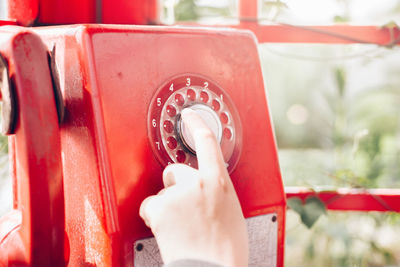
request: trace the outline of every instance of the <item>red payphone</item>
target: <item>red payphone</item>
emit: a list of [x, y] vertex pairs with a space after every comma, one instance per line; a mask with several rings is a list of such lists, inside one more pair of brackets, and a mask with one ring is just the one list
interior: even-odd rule
[[[162, 265], [153, 236], [138, 215], [139, 204], [146, 197], [159, 191], [162, 185], [161, 176], [163, 168], [168, 164], [179, 162], [196, 167], [196, 158], [191, 140], [180, 123], [180, 111], [189, 106], [201, 115], [215, 133], [221, 145], [224, 157], [248, 224], [251, 266], [283, 266], [284, 231], [286, 202], [278, 162], [276, 146], [269, 114], [255, 38], [250, 32], [237, 30], [179, 27], [113, 26], [97, 25], [74, 25], [70, 26], [34, 28], [29, 34], [41, 39], [49, 51], [53, 50], [53, 81], [61, 90], [65, 113], [59, 128], [54, 116], [56, 109], [53, 101], [52, 120], [41, 127], [54, 127], [54, 147], [60, 146], [51, 154], [45, 154], [45, 158], [60, 160], [57, 176], [62, 177], [63, 188], [58, 188], [57, 197], [63, 197], [65, 210], [60, 207], [57, 212], [65, 217], [65, 260], [69, 266], [158, 266]], [[27, 265], [50, 266], [52, 261], [43, 261], [48, 255], [48, 251], [19, 248], [8, 240], [10, 235], [1, 231], [9, 220], [3, 218], [0, 222], [0, 248], [9, 251], [19, 249], [27, 255], [20, 263]], [[20, 153], [11, 152], [16, 181], [39, 185], [41, 181], [34, 178], [44, 167], [21, 179]], [[17, 148], [28, 136], [17, 137], [23, 129], [22, 119], [29, 116], [22, 107], [18, 112], [14, 141]], [[14, 265], [13, 258], [1, 254], [0, 263]], [[23, 64], [18, 58], [8, 57], [13, 65]], [[44, 236], [50, 245], [58, 242], [49, 236]], [[24, 90], [24, 84], [15, 83], [16, 91]], [[10, 32], [20, 33], [22, 28], [10, 27]], [[45, 103], [39, 103], [37, 108], [45, 112]], [[40, 92], [41, 88], [32, 87], [28, 90]], [[15, 202], [23, 201], [25, 196], [21, 195]], [[18, 94], [17, 101], [23, 105], [23, 101]], [[52, 201], [43, 201], [44, 206]], [[31, 241], [40, 236], [32, 236]], [[40, 258], [39, 253], [47, 255]], [[13, 229], [20, 227], [17, 223]]]

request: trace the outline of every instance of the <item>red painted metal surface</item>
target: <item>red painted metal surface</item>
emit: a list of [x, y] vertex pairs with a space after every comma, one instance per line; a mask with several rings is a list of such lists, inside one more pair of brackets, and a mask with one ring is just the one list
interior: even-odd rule
[[6, 12], [8, 20], [15, 21], [21, 25], [27, 26], [36, 25], [53, 25], [66, 24], [89, 23], [126, 24], [156, 24], [158, 21], [158, 12], [159, 8], [157, 0], [121, 0], [117, 1], [109, 0], [104, 0], [100, 1], [96, 0], [5, 0], [7, 8]]
[[15, 21], [5, 20], [0, 20], [0, 26], [11, 25], [17, 25], [19, 24]]
[[311, 196], [315, 196], [322, 200], [326, 204], [327, 209], [331, 210], [354, 211], [373, 211], [388, 212], [386, 211], [400, 212], [400, 189], [386, 189], [382, 188], [378, 189], [358, 189], [342, 188], [337, 190], [327, 191], [321, 191], [317, 192], [313, 191], [308, 188], [298, 187], [285, 187], [286, 196], [289, 198], [297, 197], [303, 200]]
[[80, 266], [84, 264], [133, 266], [133, 245], [136, 240], [152, 235], [139, 217], [138, 211], [141, 201], [147, 196], [155, 193], [162, 188], [161, 174], [163, 169], [152, 152], [147, 131], [147, 114], [151, 99], [158, 88], [167, 81], [178, 74], [192, 73], [211, 78], [229, 94], [239, 113], [243, 127], [242, 155], [236, 168], [231, 175], [246, 217], [273, 212], [278, 213], [278, 266], [283, 266], [284, 229], [286, 204], [278, 163], [277, 153], [268, 111], [255, 39], [249, 32], [186, 28], [115, 26], [91, 26], [50, 27], [34, 29], [50, 47], [56, 45], [56, 61], [59, 68], [61, 87], [66, 106], [66, 116], [61, 128], [66, 225], [69, 242], [71, 266]]
[[8, 61], [12, 82], [15, 88], [18, 107], [18, 113], [15, 134], [10, 137], [10, 153], [12, 165], [12, 173], [14, 177], [14, 210], [0, 219], [0, 266], [62, 266], [64, 261], [63, 249], [64, 241], [64, 209], [61, 164], [60, 138], [52, 84], [47, 59], [47, 52], [45, 47], [38, 36], [18, 27], [1, 27], [0, 32], [0, 51]]
[[[335, 25], [319, 26], [309, 26], [284, 24], [270, 25], [264, 25], [257, 23], [257, 19], [250, 19], [250, 21], [243, 21], [236, 25], [213, 26], [216, 28], [227, 27], [236, 29], [249, 30], [253, 32], [257, 38], [258, 43], [306, 43], [329, 44], [355, 44], [357, 43], [378, 45], [391, 47], [400, 43], [400, 28], [392, 28], [392, 29], [376, 26]], [[206, 26], [196, 23], [184, 22], [183, 25], [197, 27]]]
[[[22, 25], [40, 24], [98, 23], [117, 24], [159, 24], [161, 6], [158, 0], [105, 0], [99, 1], [91, 0], [8, 0], [8, 17], [11, 21], [15, 21]], [[373, 26], [332, 25], [328, 26], [309, 26], [282, 24], [272, 25], [263, 25], [258, 22], [258, 0], [239, 1], [239, 14], [240, 24], [229, 26], [233, 28], [246, 29], [254, 32], [260, 43], [315, 43], [338, 44], [360, 43], [384, 45], [390, 45], [397, 44], [400, 38], [400, 30], [396, 28], [391, 29]], [[190, 25], [202, 26], [195, 22]]]
[[50, 25], [59, 24], [86, 23], [95, 23], [101, 21], [96, 21], [96, 0], [37, 0], [40, 7], [38, 15], [38, 19], [37, 23], [42, 24], [52, 24]]
[[38, 15], [39, 9], [39, 0], [3, 0], [3, 7], [7, 7], [6, 12], [8, 20], [15, 21], [22, 25], [32, 25], [35, 21]]
[[[253, 22], [232, 26], [236, 28], [252, 30], [260, 43], [310, 43], [333, 44], [345, 44], [358, 43], [384, 45], [399, 44], [400, 33], [399, 29], [391, 29], [374, 26], [359, 26], [343, 25], [321, 26], [282, 25], [261, 25]], [[398, 42], [391, 43], [396, 40]]]
[[246, 19], [251, 18], [257, 18], [258, 16], [258, 0], [242, 0], [240, 1], [239, 2], [239, 17], [240, 17], [242, 21], [246, 21]]
[[101, 18], [102, 23], [111, 24], [134, 24], [138, 25], [157, 24], [159, 20], [159, 13], [158, 15], [159, 6], [158, 5], [160, 1], [156, 0], [121, 0], [117, 1], [113, 0], [102, 0], [102, 5], [101, 9], [102, 19]]
[[[250, 30], [256, 35], [259, 43], [310, 43], [333, 44], [345, 44], [358, 43], [384, 45], [390, 46], [399, 44], [400, 40], [400, 29], [395, 27], [391, 29], [383, 27], [375, 26], [336, 25], [318, 26], [314, 26], [294, 25], [276, 22], [270, 22], [266, 24], [259, 23], [258, 14], [258, 0], [245, 0], [239, 1], [239, 24], [231, 25], [225, 25], [222, 27], [227, 27]], [[193, 25], [202, 26], [201, 24], [195, 23], [187, 23], [183, 23]]]

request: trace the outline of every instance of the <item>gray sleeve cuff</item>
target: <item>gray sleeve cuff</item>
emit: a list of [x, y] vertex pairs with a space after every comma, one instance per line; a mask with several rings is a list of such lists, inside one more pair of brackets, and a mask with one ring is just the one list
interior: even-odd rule
[[224, 267], [221, 265], [204, 261], [200, 260], [184, 259], [186, 260], [178, 260], [170, 263], [166, 265], [163, 266], [165, 267]]

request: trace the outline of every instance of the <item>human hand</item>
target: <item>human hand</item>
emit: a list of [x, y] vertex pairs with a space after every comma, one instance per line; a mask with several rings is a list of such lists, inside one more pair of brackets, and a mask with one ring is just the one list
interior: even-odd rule
[[173, 261], [183, 259], [197, 259], [216, 263], [225, 266], [239, 267], [248, 266], [248, 238], [245, 220], [234, 188], [226, 169], [224, 160], [218, 143], [213, 133], [196, 113], [188, 108], [182, 111], [182, 119], [194, 139], [199, 169], [195, 169], [183, 164], [173, 164], [166, 167], [163, 173], [164, 188], [156, 195], [150, 196], [143, 201], [140, 208], [140, 215], [148, 227], [150, 227], [157, 241], [163, 261], [167, 264]]

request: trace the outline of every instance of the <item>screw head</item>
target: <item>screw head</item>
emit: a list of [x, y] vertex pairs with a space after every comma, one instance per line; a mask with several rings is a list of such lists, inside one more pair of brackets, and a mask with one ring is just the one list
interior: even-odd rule
[[142, 243], [138, 243], [136, 246], [136, 251], [140, 252], [141, 251], [143, 250], [144, 246]]

